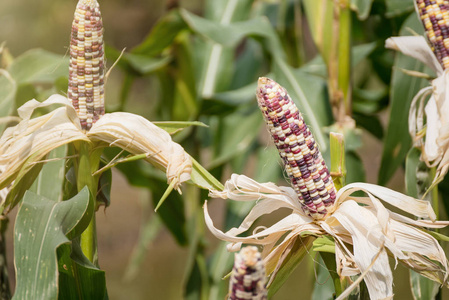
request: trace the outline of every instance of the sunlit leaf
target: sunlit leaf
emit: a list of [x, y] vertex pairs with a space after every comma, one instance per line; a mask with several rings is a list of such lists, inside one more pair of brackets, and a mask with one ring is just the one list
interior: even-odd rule
[[313, 0], [304, 0], [304, 9], [310, 29], [312, 37], [320, 52], [325, 62], [329, 61], [330, 50], [332, 49], [331, 42], [332, 42], [333, 28], [332, 24], [333, 16], [333, 2], [330, 0], [319, 1]]
[[27, 192], [17, 216], [14, 235], [14, 243], [15, 261], [17, 284], [14, 299], [26, 300], [33, 299], [38, 295], [44, 299], [56, 299], [58, 294], [58, 268], [56, 252], [56, 248], [71, 241], [66, 237], [75, 233], [80, 234], [88, 225], [93, 212], [93, 204], [90, 200], [88, 189], [84, 188], [78, 195], [67, 201], [57, 202], [35, 194], [31, 192]]
[[[14, 79], [10, 76], [11, 75], [4, 70], [0, 72], [0, 121], [4, 117], [10, 115], [13, 109], [16, 91], [16, 83]], [[0, 132], [2, 132], [6, 125], [6, 122], [0, 122]]]
[[214, 177], [203, 167], [195, 160], [191, 158], [193, 163], [192, 166], [191, 181], [196, 185], [204, 189], [210, 189], [221, 190], [223, 189], [223, 185]]
[[245, 36], [264, 36], [266, 33], [267, 23], [265, 19], [259, 18], [228, 24], [220, 24], [197, 16], [185, 10], [181, 10], [181, 14], [190, 27], [197, 32], [223, 46], [228, 47], [235, 47]]
[[173, 122], [167, 121], [154, 121], [156, 122], [151, 122], [154, 124], [168, 132], [171, 135], [176, 133], [188, 127], [193, 126], [208, 127], [207, 125], [201, 122], [195, 121], [188, 122], [174, 121]]
[[313, 242], [313, 247], [312, 249], [317, 252], [322, 252], [335, 253], [335, 243], [332, 238], [330, 238], [326, 236], [315, 239]]
[[62, 76], [67, 76], [67, 73], [69, 61], [69, 56], [66, 57], [59, 55], [40, 49], [34, 49], [26, 52], [14, 60], [8, 70], [13, 78], [15, 79], [18, 84], [31, 83], [50, 83]]

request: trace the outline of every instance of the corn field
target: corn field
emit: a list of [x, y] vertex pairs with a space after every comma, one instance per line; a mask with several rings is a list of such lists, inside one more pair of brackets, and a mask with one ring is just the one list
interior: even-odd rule
[[195, 0], [185, 1], [19, 0], [0, 2], [0, 300], [55, 299], [186, 299], [190, 300], [341, 299], [449, 299], [449, 263], [447, 256], [449, 201], [449, 0]]

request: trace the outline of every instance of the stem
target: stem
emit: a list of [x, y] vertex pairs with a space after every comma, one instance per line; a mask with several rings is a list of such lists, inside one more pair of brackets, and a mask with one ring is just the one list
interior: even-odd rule
[[333, 111], [333, 113], [337, 123], [345, 122], [345, 117], [351, 115], [351, 13], [348, 0], [344, 0], [334, 4], [333, 32], [332, 45], [329, 56], [328, 69], [329, 79], [328, 77], [330, 99]]
[[[96, 199], [98, 184], [98, 176], [93, 176], [92, 173], [98, 169], [100, 159], [101, 151], [91, 151], [91, 147], [89, 143], [85, 142], [80, 142], [79, 153], [79, 160], [77, 174], [77, 187], [78, 191], [87, 186], [95, 202], [94, 206], [96, 211], [97, 205]], [[80, 241], [83, 254], [94, 264], [98, 267], [97, 235], [96, 237], [96, 220], [94, 212], [91, 220], [85, 231], [81, 234]]]
[[[435, 185], [432, 190], [431, 193], [431, 197], [432, 205], [438, 220], [439, 218], [439, 204], [438, 189], [438, 185]], [[430, 176], [433, 180], [435, 178], [436, 174], [436, 167], [434, 167], [430, 169]], [[434, 230], [437, 231], [438, 233], [438, 230]]]
[[93, 263], [97, 266], [98, 266], [98, 254], [97, 247], [96, 224], [96, 220], [95, 213], [94, 213], [90, 223], [83, 233], [82, 232], [80, 242], [82, 251], [87, 258]]
[[[347, 173], [345, 161], [345, 151], [344, 134], [331, 132], [330, 135], [331, 172], [332, 179], [334, 182], [336, 189], [338, 190], [343, 187], [346, 183], [346, 173]], [[344, 290], [348, 283], [345, 277], [340, 278], [336, 270], [335, 255], [330, 253], [320, 252], [322, 258], [326, 265], [333, 280], [336, 296], [339, 296]]]
[[339, 33], [338, 56], [338, 85], [339, 91], [343, 92], [343, 101], [344, 107], [341, 107], [341, 117], [351, 115], [351, 12], [348, 1], [342, 1], [341, 4], [339, 20]]
[[344, 134], [331, 132], [330, 135], [330, 140], [331, 162], [331, 168], [330, 172], [336, 188], [338, 190], [344, 186], [346, 182], [346, 174], [345, 153]]

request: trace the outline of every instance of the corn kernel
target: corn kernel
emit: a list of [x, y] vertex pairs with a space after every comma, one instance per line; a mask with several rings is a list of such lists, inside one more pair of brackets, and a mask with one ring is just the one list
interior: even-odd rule
[[273, 80], [263, 77], [259, 79], [257, 94], [258, 104], [262, 111], [269, 130], [282, 159], [287, 173], [291, 181], [293, 189], [297, 192], [301, 206], [305, 213], [316, 219], [321, 219], [325, 217], [334, 205], [336, 197], [336, 190], [327, 167], [310, 130], [304, 122], [301, 114], [285, 89]]
[[251, 246], [243, 247], [240, 253], [235, 253], [235, 258], [234, 267], [230, 278], [228, 300], [267, 300], [267, 293], [265, 285], [266, 278], [265, 271], [261, 255], [258, 251], [257, 247]]
[[104, 57], [103, 26], [98, 2], [95, 0], [79, 0], [76, 9], [72, 26], [70, 49], [69, 83], [68, 96], [78, 114], [82, 129], [89, 130], [92, 126], [104, 113]]

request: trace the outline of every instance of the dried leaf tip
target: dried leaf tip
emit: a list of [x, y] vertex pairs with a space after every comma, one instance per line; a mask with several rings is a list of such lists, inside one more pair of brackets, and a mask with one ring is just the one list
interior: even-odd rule
[[240, 252], [235, 254], [235, 258], [234, 267], [231, 275], [229, 289], [229, 295], [228, 300], [243, 300], [247, 299], [256, 300], [263, 300], [267, 299], [267, 291], [265, 286], [266, 280], [265, 267], [264, 269], [263, 261], [257, 247], [253, 246], [248, 246], [243, 248]]
[[445, 0], [416, 0], [418, 13], [425, 28], [425, 31], [434, 53], [440, 63], [444, 69], [449, 69], [449, 1]]
[[103, 25], [99, 5], [96, 0], [80, 0], [77, 5], [72, 26], [70, 48], [69, 83], [68, 96], [79, 116], [82, 129], [89, 130], [92, 126], [104, 113], [104, 58]]
[[277, 83], [269, 78], [261, 77], [258, 82], [257, 95], [258, 103], [274, 142], [282, 159], [284, 166], [289, 177], [293, 188], [297, 194], [302, 208], [304, 212], [315, 219], [321, 219], [331, 212], [336, 200], [336, 190], [328, 169], [311, 132], [305, 123], [303, 117], [285, 89]]

